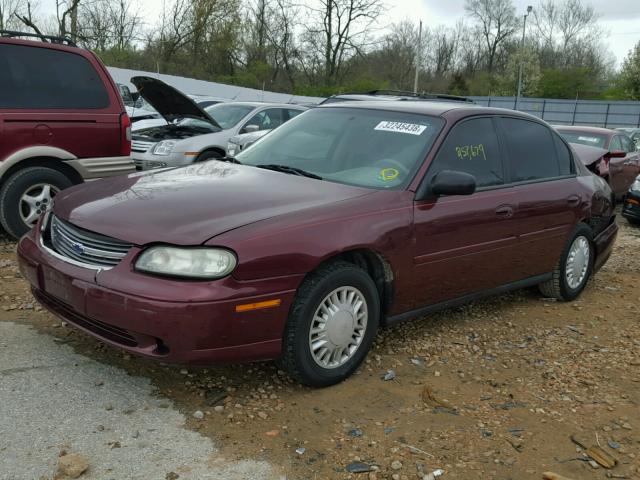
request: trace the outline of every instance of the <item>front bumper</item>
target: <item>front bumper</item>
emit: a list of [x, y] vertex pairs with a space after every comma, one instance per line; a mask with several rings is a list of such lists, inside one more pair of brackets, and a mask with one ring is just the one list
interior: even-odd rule
[[152, 148], [145, 152], [141, 152], [131, 151], [132, 158], [135, 164], [135, 168], [139, 171], [144, 170], [150, 170], [169, 167], [177, 167], [191, 164], [195, 160], [196, 156], [188, 156], [183, 153], [173, 152], [168, 155], [155, 155], [151, 152]]
[[640, 195], [630, 190], [625, 198], [622, 211], [622, 216], [634, 223], [640, 224]]
[[[288, 283], [294, 284], [298, 279], [253, 282], [248, 286], [229, 278], [208, 284], [181, 282], [137, 274], [127, 265], [119, 265], [106, 273], [79, 267], [56, 258], [39, 245], [33, 230], [21, 239], [17, 251], [21, 273], [30, 282], [35, 298], [46, 308], [69, 323], [106, 343], [122, 348], [134, 354], [161, 359], [167, 362], [191, 364], [204, 364], [278, 358], [281, 352], [282, 334], [295, 289], [281, 289]], [[237, 313], [236, 305], [251, 304], [278, 297], [282, 301], [278, 307]], [[170, 301], [151, 297], [151, 292], [163, 288], [172, 293]], [[201, 300], [207, 286], [212, 290], [207, 300]], [[98, 284], [101, 275], [106, 277], [108, 286]], [[135, 293], [125, 291], [134, 289], [133, 284], [139, 290]], [[121, 285], [123, 292], [112, 285]], [[146, 297], [138, 292], [150, 292]], [[176, 301], [181, 296], [185, 301]], [[196, 297], [197, 301], [187, 300]]]

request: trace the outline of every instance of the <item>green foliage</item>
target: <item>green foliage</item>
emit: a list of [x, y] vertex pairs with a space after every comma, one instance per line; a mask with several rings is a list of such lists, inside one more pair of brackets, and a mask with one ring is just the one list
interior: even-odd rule
[[601, 95], [598, 85], [589, 69], [584, 67], [566, 69], [552, 68], [543, 70], [538, 87], [537, 96], [546, 98], [569, 99], [575, 98], [588, 99], [599, 98]]
[[619, 79], [619, 87], [630, 100], [640, 100], [640, 41], [635, 46], [634, 50], [629, 53], [623, 64]]

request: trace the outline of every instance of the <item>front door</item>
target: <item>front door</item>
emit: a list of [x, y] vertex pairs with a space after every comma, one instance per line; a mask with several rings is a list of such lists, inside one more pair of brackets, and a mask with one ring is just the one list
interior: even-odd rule
[[414, 225], [415, 245], [413, 254], [414, 266], [414, 308], [437, 303], [501, 285], [518, 279], [519, 273], [511, 268], [517, 252], [517, 238], [512, 219], [517, 212], [517, 203], [514, 189], [505, 186], [505, 177], [501, 149], [496, 132], [495, 121], [490, 116], [463, 121], [452, 128], [426, 174], [424, 181], [430, 183], [433, 177], [442, 170], [455, 170], [470, 173], [476, 178], [477, 192], [468, 196], [443, 196], [416, 203], [414, 207]]

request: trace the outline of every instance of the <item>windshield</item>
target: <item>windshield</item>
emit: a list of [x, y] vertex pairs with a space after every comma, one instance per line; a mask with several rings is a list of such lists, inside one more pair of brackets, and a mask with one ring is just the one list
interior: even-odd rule
[[586, 132], [570, 131], [565, 131], [559, 130], [559, 133], [567, 142], [580, 144], [594, 147], [605, 148], [607, 137], [604, 135], [594, 134]]
[[229, 103], [220, 103], [209, 106], [204, 109], [223, 129], [230, 129], [240, 122], [248, 113], [249, 113], [256, 108], [254, 106], [246, 105], [241, 105]]
[[251, 165], [280, 165], [300, 169], [319, 176], [328, 181], [378, 189], [398, 189], [406, 187], [425, 158], [444, 122], [439, 118], [421, 115], [388, 111], [336, 107], [332, 108], [319, 108], [305, 112], [276, 129], [237, 157], [241, 163]]

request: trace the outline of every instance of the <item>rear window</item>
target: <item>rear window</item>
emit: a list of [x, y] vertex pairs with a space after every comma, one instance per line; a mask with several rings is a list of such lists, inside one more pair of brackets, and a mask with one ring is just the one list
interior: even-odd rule
[[570, 131], [566, 131], [558, 130], [559, 134], [569, 143], [576, 143], [599, 148], [605, 148], [606, 140], [607, 140], [606, 136], [584, 132]]
[[45, 48], [6, 44], [0, 44], [0, 108], [31, 109], [100, 109], [110, 106], [109, 96], [98, 73], [88, 60], [78, 54]]

